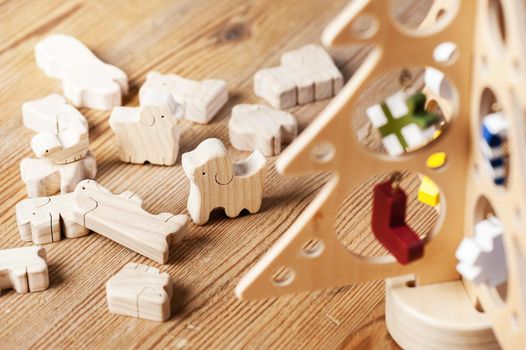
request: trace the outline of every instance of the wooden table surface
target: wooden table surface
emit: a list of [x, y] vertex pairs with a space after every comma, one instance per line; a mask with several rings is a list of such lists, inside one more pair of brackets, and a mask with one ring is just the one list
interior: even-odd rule
[[[276, 349], [396, 348], [384, 325], [384, 289], [382, 281], [260, 301], [238, 301], [232, 291], [239, 280], [294, 221], [330, 175], [321, 174], [304, 177], [283, 177], [275, 172], [272, 159], [260, 213], [227, 220], [222, 212], [215, 213], [207, 225], [200, 227], [190, 223], [185, 231], [186, 237], [171, 253], [169, 264], [161, 266], [95, 233], [83, 238], [60, 241], [46, 246], [49, 260], [50, 287], [47, 291], [22, 295], [9, 290], [0, 295], [0, 349], [37, 348], [70, 348]], [[0, 216], [0, 249], [31, 245], [20, 240], [16, 224], [14, 206], [27, 195], [18, 171], [21, 158], [32, 156], [30, 145], [31, 132], [23, 127], [20, 107], [24, 101], [39, 98], [53, 92], [62, 93], [59, 81], [48, 78], [37, 68], [34, 58], [34, 45], [49, 33], [65, 33], [77, 37], [106, 62], [117, 65], [128, 74], [131, 90], [123, 102], [130, 106], [138, 105], [137, 92], [149, 70], [180, 74], [191, 79], [218, 78], [227, 80], [230, 94], [229, 102], [212, 122], [206, 126], [187, 124], [181, 141], [181, 153], [191, 150], [206, 137], [218, 137], [228, 145], [227, 124], [231, 109], [235, 104], [262, 102], [253, 94], [252, 77], [259, 68], [277, 65], [281, 53], [318, 41], [322, 30], [346, 4], [348, 0], [169, 0], [127, 1], [123, 0], [63, 1], [0, 0]], [[97, 181], [115, 193], [130, 190], [144, 198], [145, 209], [155, 214], [162, 212], [185, 213], [188, 184], [179, 162], [173, 167], [122, 164], [118, 159], [115, 138], [108, 125], [109, 112], [81, 109], [89, 120], [91, 146], [98, 163]], [[128, 262], [147, 263], [170, 273], [175, 283], [172, 318], [164, 324], [109, 314], [106, 303], [105, 282]], [[371, 237], [369, 226], [370, 192], [374, 179], [349, 196], [341, 211], [341, 237], [349, 247], [362, 254], [385, 254]], [[347, 79], [365, 57], [366, 49], [340, 49], [332, 52]], [[324, 101], [292, 109], [302, 129], [329, 103]], [[414, 199], [417, 181], [411, 177], [407, 184], [414, 195], [408, 213], [409, 221], [424, 226], [416, 214], [423, 209]], [[237, 160], [248, 153], [232, 151]]]

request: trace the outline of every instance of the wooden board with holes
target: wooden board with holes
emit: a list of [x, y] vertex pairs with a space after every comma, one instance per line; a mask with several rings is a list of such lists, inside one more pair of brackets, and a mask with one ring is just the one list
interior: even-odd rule
[[[93, 348], [229, 348], [234, 349], [305, 348], [370, 348], [393, 349], [398, 348], [387, 334], [383, 317], [384, 307], [383, 283], [377, 282], [262, 301], [239, 302], [234, 296], [233, 289], [241, 277], [292, 223], [328, 179], [326, 175], [283, 177], [275, 172], [271, 158], [261, 211], [253, 215], [242, 215], [235, 219], [225, 219], [221, 213], [214, 214], [206, 226], [187, 225], [186, 237], [171, 255], [162, 270], [170, 273], [175, 284], [171, 318], [163, 324], [109, 314], [106, 305], [104, 283], [129, 262], [148, 264], [160, 269], [158, 264], [96, 234], [91, 234], [81, 239], [65, 240], [47, 246], [50, 283], [48, 291], [20, 296], [7, 289], [0, 297], [2, 346], [13, 348], [80, 348], [88, 344]], [[236, 162], [249, 154], [233, 150], [228, 143], [228, 120], [232, 106], [243, 103], [263, 103], [252, 92], [253, 73], [260, 68], [278, 65], [282, 53], [319, 41], [321, 31], [347, 4], [348, 0], [304, 0], [301, 7], [294, 0], [226, 0], [180, 1], [154, 0], [138, 3], [121, 0], [80, 2], [48, 0], [40, 1], [0, 1], [0, 92], [1, 177], [0, 184], [0, 249], [28, 245], [20, 240], [14, 213], [14, 206], [27, 195], [19, 176], [19, 160], [33, 155], [28, 143], [33, 133], [22, 126], [19, 108], [23, 102], [61, 91], [60, 83], [45, 76], [34, 63], [34, 44], [52, 32], [74, 35], [100, 58], [125, 70], [130, 80], [131, 93], [123, 100], [125, 106], [138, 106], [137, 91], [149, 71], [178, 72], [198, 80], [219, 77], [226, 80], [232, 92], [231, 100], [207, 126], [191, 125], [182, 133], [180, 154], [192, 150], [206, 137], [220, 137]], [[117, 194], [131, 188], [142, 195], [148, 211], [154, 214], [165, 212], [185, 212], [188, 181], [179, 163], [169, 168], [120, 163], [108, 119], [109, 113], [81, 108], [90, 125], [90, 148], [96, 156], [99, 169], [96, 180]], [[367, 191], [357, 191], [348, 197], [353, 209], [342, 206], [339, 226], [343, 230], [350, 225], [362, 228], [361, 232], [348, 238], [356, 252], [371, 256], [385, 254], [368, 233]], [[347, 80], [368, 53], [367, 49], [331, 51], [338, 66]], [[301, 132], [330, 101], [326, 100], [292, 110]], [[426, 207], [417, 203], [416, 195], [411, 197], [408, 214], [415, 229], [427, 229], [431, 224], [417, 215]], [[418, 21], [427, 9], [426, 1], [418, 0], [402, 8], [404, 19]], [[407, 177], [406, 188], [417, 192], [419, 178]], [[387, 78], [379, 83], [381, 89], [392, 82]], [[366, 182], [369, 187], [382, 177]]]

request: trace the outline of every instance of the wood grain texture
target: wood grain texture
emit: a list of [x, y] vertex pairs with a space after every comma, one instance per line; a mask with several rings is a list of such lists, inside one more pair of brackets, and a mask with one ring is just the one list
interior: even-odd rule
[[[51, 286], [46, 292], [21, 295], [6, 290], [0, 297], [0, 338], [5, 348], [89, 348], [264, 349], [269, 348], [296, 349], [386, 349], [397, 348], [387, 333], [384, 322], [384, 292], [383, 281], [268, 300], [244, 302], [235, 299], [233, 290], [240, 278], [293, 222], [328, 178], [325, 174], [306, 177], [282, 177], [277, 175], [271, 159], [260, 213], [229, 219], [217, 212], [206, 226], [187, 225], [186, 237], [173, 251], [163, 271], [169, 272], [175, 283], [172, 318], [163, 324], [112, 315], [107, 310], [104, 285], [107, 280], [129, 262], [144, 263], [160, 268], [158, 264], [96, 234], [46, 245]], [[252, 94], [252, 76], [259, 68], [277, 66], [282, 53], [319, 41], [322, 29], [347, 4], [347, 0], [303, 0], [301, 7], [295, 0], [210, 0], [90, 1], [0, 1], [0, 105], [0, 157], [0, 249], [29, 245], [20, 240], [15, 218], [15, 204], [27, 196], [19, 174], [19, 161], [32, 154], [29, 143], [32, 133], [23, 127], [20, 109], [22, 102], [62, 91], [59, 82], [45, 76], [34, 63], [34, 45], [46, 35], [55, 32], [73, 35], [86, 44], [103, 61], [121, 67], [129, 77], [131, 91], [124, 101], [127, 106], [138, 106], [137, 92], [149, 71], [171, 72], [196, 80], [215, 78], [226, 80], [231, 96], [228, 103], [207, 127], [188, 123], [181, 139], [181, 153], [192, 150], [206, 137], [219, 137], [237, 160], [248, 155], [231, 149], [228, 143], [228, 119], [232, 107], [241, 103], [265, 103]], [[100, 168], [96, 180], [114, 193], [132, 189], [144, 199], [146, 210], [155, 214], [162, 212], [184, 213], [189, 185], [181, 166], [168, 167], [133, 165], [120, 162], [114, 136], [109, 127], [109, 112], [80, 109], [89, 121], [91, 146]], [[386, 254], [370, 233], [370, 188], [380, 179], [372, 179], [348, 195], [337, 224], [347, 246], [364, 255]], [[416, 202], [417, 176], [406, 178], [405, 189], [411, 194], [407, 221], [421, 232], [429, 231], [433, 224], [419, 216], [423, 206]], [[332, 50], [338, 66], [347, 78], [360, 65], [368, 49]], [[328, 100], [292, 109], [301, 130], [321, 111]], [[345, 227], [360, 226], [360, 235], [345, 236]], [[427, 10], [420, 0], [411, 13]]]

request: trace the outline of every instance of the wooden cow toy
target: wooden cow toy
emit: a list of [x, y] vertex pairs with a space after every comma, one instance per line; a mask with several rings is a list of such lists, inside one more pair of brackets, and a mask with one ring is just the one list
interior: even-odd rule
[[261, 207], [264, 181], [267, 170], [267, 162], [265, 156], [258, 150], [254, 151], [248, 158], [234, 165], [220, 139], [211, 138], [203, 141], [192, 151], [182, 155], [182, 165], [186, 174], [190, 181], [190, 192], [188, 200], [188, 210], [194, 222], [199, 225], [203, 225], [208, 221], [210, 212], [216, 208], [224, 208], [227, 217], [237, 217], [243, 209], [247, 209], [251, 214], [257, 212]]
[[297, 134], [297, 123], [294, 117], [289, 113], [281, 111], [262, 105], [252, 105], [244, 104], [235, 106], [232, 110], [232, 115], [229, 122], [229, 135], [232, 146], [238, 150], [251, 151], [258, 149], [266, 156], [272, 156], [277, 155], [281, 152], [282, 144], [288, 144], [292, 142]]
[[142, 202], [141, 198], [129, 190], [116, 196], [93, 180], [85, 180], [78, 184], [74, 193], [73, 210], [75, 222], [159, 263], [164, 263], [168, 262], [170, 245], [183, 237], [181, 231], [187, 221], [187, 216], [164, 213], [153, 215], [145, 211], [141, 206]]
[[122, 95], [126, 95], [128, 91], [128, 79], [125, 73], [117, 67], [104, 63], [98, 58], [81, 42], [71, 36], [59, 34], [53, 34], [40, 41], [35, 48], [35, 56], [38, 67], [42, 69], [47, 76], [61, 80], [64, 94], [75, 106], [106, 110], [121, 105]]
[[176, 116], [172, 112], [162, 107], [152, 106], [138, 108], [126, 107], [117, 107], [113, 109], [109, 122], [112, 129], [116, 134], [118, 141], [120, 159], [125, 162], [142, 164], [149, 161], [151, 164], [166, 165], [174, 165], [177, 159], [179, 148], [179, 140], [181, 132], [181, 125]]
[[167, 272], [162, 273], [157, 269], [144, 264], [128, 263], [115, 275], [108, 280], [106, 284], [107, 303], [111, 313], [156, 321], [163, 321], [169, 319], [171, 312], [171, 301], [173, 293], [173, 285], [170, 276]]
[[154, 71], [148, 74], [145, 82], [139, 92], [139, 98], [141, 106], [152, 106], [150, 105], [162, 106], [167, 109], [174, 109], [174, 106], [170, 98], [170, 94], [177, 104], [182, 106], [184, 119], [197, 123], [208, 124], [211, 120], [228, 100], [228, 92], [226, 82], [222, 80], [213, 80], [193, 81], [174, 74], [163, 75]]
[[66, 194], [49, 197], [45, 197], [31, 198], [23, 200], [16, 205], [16, 217], [19, 230], [20, 236], [23, 241], [32, 241], [36, 244], [45, 244], [55, 242], [61, 240], [62, 236], [68, 238], [75, 238], [84, 236], [90, 233], [88, 229], [73, 222], [73, 193]]
[[275, 108], [284, 109], [333, 97], [339, 92], [343, 85], [343, 76], [335, 65], [331, 57], [324, 48], [318, 45], [307, 45], [300, 49], [285, 53], [281, 58], [281, 66], [259, 70], [254, 77], [254, 91], [256, 95], [265, 99]]
[[3, 289], [13, 288], [18, 293], [25, 293], [41, 291], [47, 289], [49, 284], [47, 257], [45, 248], [37, 246], [26, 247], [0, 250], [0, 294]]
[[44, 197], [52, 195], [58, 192], [63, 194], [73, 191], [78, 183], [85, 179], [91, 179], [95, 177], [97, 170], [96, 160], [94, 156], [88, 152], [87, 156], [78, 161], [66, 164], [58, 164], [50, 159], [40, 159], [24, 158], [20, 164], [21, 177], [27, 187], [28, 197]]

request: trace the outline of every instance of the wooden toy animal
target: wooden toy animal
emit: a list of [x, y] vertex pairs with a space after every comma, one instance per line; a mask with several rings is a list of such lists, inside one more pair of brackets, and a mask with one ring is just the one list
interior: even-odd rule
[[187, 207], [191, 217], [196, 224], [201, 225], [207, 223], [211, 211], [216, 208], [224, 208], [227, 217], [237, 217], [243, 209], [247, 209], [251, 214], [257, 212], [261, 206], [264, 182], [267, 170], [267, 162], [265, 156], [258, 150], [254, 151], [248, 158], [238, 163], [233, 164], [222, 142], [215, 138], [209, 138], [200, 143], [195, 150], [182, 154], [182, 166], [190, 182], [190, 193], [188, 199]]
[[174, 110], [173, 104], [169, 98], [170, 94], [176, 103], [182, 106], [184, 119], [197, 123], [208, 124], [211, 120], [228, 100], [228, 93], [226, 82], [222, 80], [213, 80], [193, 81], [174, 74], [163, 75], [157, 72], [153, 71], [148, 74], [145, 82], [139, 91], [139, 98], [141, 106], [161, 106], [169, 110]]
[[455, 254], [459, 262], [456, 267], [457, 271], [466, 279], [478, 284], [484, 283], [493, 286], [497, 286], [507, 281], [506, 255], [503, 238], [504, 232], [504, 228], [502, 222], [496, 217], [492, 216], [477, 223], [474, 228], [475, 232], [473, 237], [464, 237]]
[[281, 58], [281, 66], [259, 70], [254, 77], [254, 91], [256, 95], [265, 99], [275, 108], [284, 109], [333, 97], [339, 92], [343, 85], [343, 77], [335, 65], [330, 55], [321, 46], [311, 44], [297, 50], [285, 53]]
[[128, 263], [114, 276], [109, 279], [106, 284], [107, 303], [111, 313], [155, 321], [165, 321], [170, 317], [171, 311], [171, 301], [173, 294], [173, 285], [170, 277], [168, 273], [160, 273], [158, 269], [142, 264]]
[[121, 105], [123, 95], [128, 94], [128, 79], [125, 73], [117, 67], [104, 63], [99, 59], [83, 44], [72, 36], [57, 34], [53, 34], [40, 41], [35, 48], [35, 56], [37, 65], [47, 76], [61, 80], [64, 94], [75, 106], [106, 110]]
[[170, 244], [182, 238], [181, 230], [187, 221], [187, 216], [164, 213], [153, 215], [141, 208], [142, 199], [134, 193], [127, 191], [116, 196], [93, 180], [85, 180], [78, 184], [74, 193], [73, 210], [75, 222], [120, 244], [159, 263], [164, 263], [168, 262]]
[[47, 289], [49, 285], [48, 269], [47, 262], [47, 257], [45, 248], [37, 246], [26, 247], [0, 250], [0, 294], [2, 290], [12, 288], [18, 293], [25, 293], [41, 291]]
[[24, 158], [20, 164], [21, 177], [26, 185], [28, 197], [44, 197], [52, 195], [58, 192], [63, 194], [73, 191], [78, 183], [85, 179], [90, 179], [95, 177], [97, 170], [96, 159], [89, 151], [86, 156], [78, 161], [66, 164], [58, 164], [50, 159], [40, 159]]
[[145, 162], [161, 165], [174, 165], [177, 159], [179, 148], [179, 139], [181, 132], [181, 125], [176, 116], [162, 107], [152, 106], [138, 108], [126, 107], [117, 107], [113, 109], [109, 122], [112, 129], [116, 135], [118, 142], [120, 159], [124, 162], [143, 164]]
[[294, 117], [289, 113], [273, 109], [263, 105], [252, 105], [245, 104], [235, 106], [232, 110], [232, 115], [229, 122], [229, 133], [230, 141], [233, 147], [239, 150], [246, 151], [253, 151], [258, 149], [266, 156], [271, 156], [278, 155], [281, 151], [281, 145], [291, 143], [297, 135], [297, 123]]
[[23, 200], [16, 205], [16, 218], [19, 230], [20, 236], [23, 241], [32, 241], [36, 244], [45, 244], [59, 241], [62, 237], [71, 238], [86, 236], [90, 231], [84, 227], [77, 224], [73, 221], [73, 193], [66, 194], [49, 197], [45, 197], [31, 198]]
[[[21, 106], [23, 122], [24, 126], [38, 133], [40, 132], [47, 131], [56, 132], [57, 128], [57, 122], [59, 114], [73, 114], [72, 109], [66, 109], [65, 105], [75, 108], [67, 104], [65, 98], [60, 95], [54, 93], [42, 98], [25, 102]], [[75, 109], [75, 117], [81, 120], [83, 124], [87, 126], [88, 124], [86, 119], [79, 111]]]

